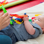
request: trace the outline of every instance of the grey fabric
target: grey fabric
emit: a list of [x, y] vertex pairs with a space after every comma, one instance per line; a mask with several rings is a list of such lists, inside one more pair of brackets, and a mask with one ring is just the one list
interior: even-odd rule
[[13, 44], [18, 41], [13, 31], [13, 28], [10, 27], [10, 25], [8, 26], [2, 30], [0, 30], [0, 35], [6, 35], [10, 37], [12, 41], [12, 44]]
[[14, 25], [10, 25], [5, 28], [2, 30], [0, 30], [0, 35], [5, 35], [9, 36], [12, 40], [12, 43], [14, 43], [18, 40], [17, 39], [20, 41], [22, 41], [34, 38], [38, 37], [41, 33], [42, 35], [42, 30], [39, 25], [38, 26], [35, 22], [34, 25], [31, 21], [30, 24], [32, 25], [35, 30], [35, 34], [33, 35], [28, 34], [28, 32], [27, 32], [23, 23], [22, 24], [18, 24], [14, 23]]
[[32, 23], [30, 22], [32, 26], [40, 31], [40, 34], [42, 34], [42, 30], [40, 26], [38, 24], [34, 23]]
[[23, 23], [22, 24], [18, 24], [14, 23], [13, 27], [12, 25], [11, 27], [13, 30], [18, 40], [23, 40], [21, 41], [25, 40], [35, 38], [39, 36], [41, 33], [42, 35], [42, 30], [39, 25], [38, 26], [35, 22], [34, 25], [31, 21], [31, 25], [34, 27], [35, 31], [35, 34], [33, 35], [28, 34], [28, 32], [27, 32]]

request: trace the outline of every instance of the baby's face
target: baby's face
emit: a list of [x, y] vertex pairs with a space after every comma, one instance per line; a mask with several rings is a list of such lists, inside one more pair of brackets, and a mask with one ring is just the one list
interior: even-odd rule
[[34, 20], [34, 22], [38, 24], [42, 29], [43, 33], [44, 31], [44, 15], [39, 15], [41, 16], [37, 16]]
[[41, 16], [37, 16], [34, 20], [34, 22], [38, 24], [42, 29], [43, 33], [44, 31], [43, 27], [44, 29], [44, 15], [39, 15]]
[[44, 26], [44, 16], [40, 15], [41, 16], [37, 16], [34, 20], [34, 22], [38, 24], [41, 28]]

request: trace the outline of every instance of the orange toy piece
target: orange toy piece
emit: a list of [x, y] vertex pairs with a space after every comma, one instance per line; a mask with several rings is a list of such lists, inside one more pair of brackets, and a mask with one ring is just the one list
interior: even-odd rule
[[21, 15], [15, 14], [11, 14], [9, 15], [13, 17], [14, 16], [18, 18], [28, 17], [28, 15]]
[[9, 2], [5, 2], [7, 1], [5, 0], [4, 1], [0, 3], [0, 6], [7, 4]]

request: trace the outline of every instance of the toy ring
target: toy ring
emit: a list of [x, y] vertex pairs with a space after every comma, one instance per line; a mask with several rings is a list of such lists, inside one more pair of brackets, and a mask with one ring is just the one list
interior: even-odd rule
[[18, 24], [20, 24], [24, 21], [20, 22], [16, 21], [18, 20], [12, 19]]

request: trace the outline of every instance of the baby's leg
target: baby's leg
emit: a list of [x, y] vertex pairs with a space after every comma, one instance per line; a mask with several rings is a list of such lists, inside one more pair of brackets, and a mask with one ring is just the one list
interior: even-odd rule
[[12, 44], [12, 41], [10, 37], [5, 35], [0, 35], [0, 44]]
[[12, 44], [18, 41], [13, 31], [13, 29], [11, 29], [10, 25], [8, 26], [2, 30], [0, 31], [0, 35], [6, 35], [10, 37], [12, 41]]

